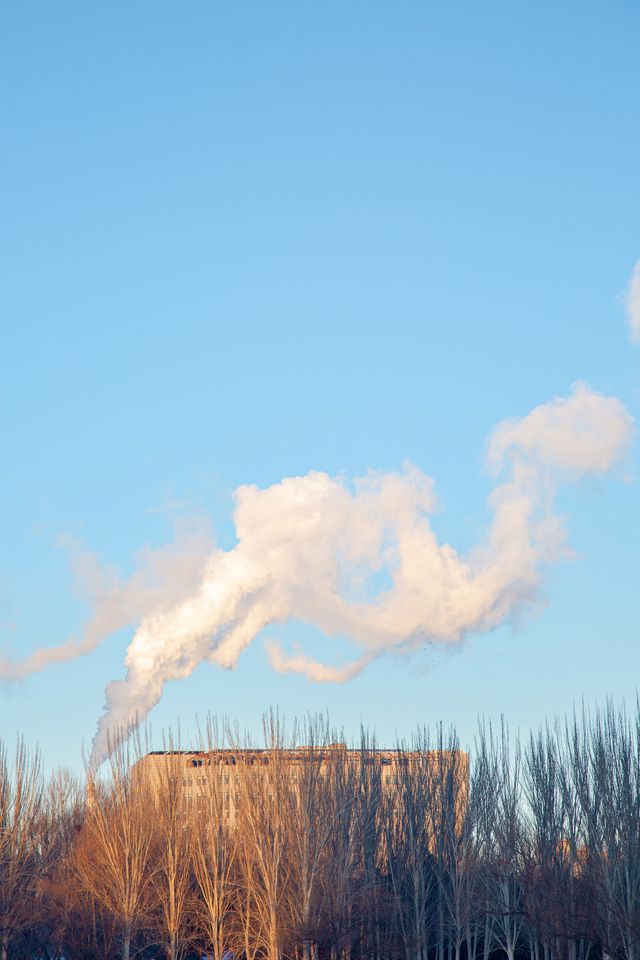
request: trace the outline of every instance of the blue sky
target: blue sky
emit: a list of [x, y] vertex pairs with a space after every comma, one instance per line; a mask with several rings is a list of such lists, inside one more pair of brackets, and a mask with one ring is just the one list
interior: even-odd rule
[[[524, 413], [581, 380], [620, 398], [636, 418], [640, 410], [640, 351], [628, 343], [622, 298], [640, 248], [640, 9], [636, 2], [432, 3], [18, 3], [5, 5], [0, 28], [0, 325], [0, 424], [3, 460], [0, 523], [0, 641], [13, 657], [78, 633], [88, 612], [75, 590], [65, 541], [78, 541], [126, 574], [139, 548], [167, 543], [181, 517], [202, 517], [226, 546], [233, 543], [231, 491], [241, 483], [267, 484], [314, 469], [355, 477], [370, 468], [395, 469], [408, 459], [435, 478], [442, 509], [433, 522], [440, 535], [461, 550], [476, 544], [486, 526], [489, 482], [481, 462], [488, 434], [499, 419]], [[324, 708], [351, 735], [363, 720], [387, 742], [424, 722], [454, 722], [468, 740], [477, 714], [505, 715], [523, 730], [581, 700], [634, 698], [639, 670], [637, 587], [640, 528], [636, 448], [624, 474], [563, 491], [560, 504], [577, 558], [547, 571], [544, 604], [532, 618], [468, 640], [460, 651], [381, 659], [347, 686], [315, 686], [303, 678], [271, 673], [260, 641], [248, 650], [233, 673], [202, 665], [188, 680], [170, 685], [152, 716], [154, 729], [180, 721], [188, 736], [195, 713], [224, 712], [257, 730], [262, 709], [276, 703], [289, 715]], [[10, 740], [17, 729], [42, 746], [48, 763], [79, 766], [80, 745], [91, 741], [107, 681], [120, 677], [129, 634], [122, 631], [88, 658], [56, 667], [0, 692], [0, 730]], [[308, 627], [291, 623], [266, 635], [334, 651]]]

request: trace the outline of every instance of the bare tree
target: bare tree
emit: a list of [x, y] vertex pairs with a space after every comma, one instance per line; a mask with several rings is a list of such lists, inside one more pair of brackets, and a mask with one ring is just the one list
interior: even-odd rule
[[12, 939], [18, 934], [26, 930], [34, 920], [34, 904], [35, 882], [39, 874], [40, 862], [40, 847], [38, 840], [41, 825], [43, 784], [39, 751], [29, 752], [22, 738], [18, 738], [12, 761], [7, 755], [4, 745], [0, 740], [0, 960], [7, 960]]
[[[69, 857], [78, 834], [82, 826], [84, 814], [84, 796], [79, 780], [67, 769], [57, 769], [51, 776], [46, 785], [39, 826], [40, 861], [37, 881], [35, 886], [39, 905], [39, 924], [43, 949], [55, 956], [60, 956], [69, 952], [64, 945], [68, 929], [67, 918], [73, 911], [72, 898], [79, 899], [77, 886], [70, 874]], [[65, 908], [60, 910], [61, 900], [65, 901]]]
[[523, 754], [503, 723], [498, 733], [481, 723], [471, 767], [453, 732], [420, 730], [411, 743], [383, 752], [364, 730], [357, 750], [341, 744], [324, 718], [311, 718], [288, 734], [278, 714], [266, 715], [264, 749], [210, 721], [202, 751], [190, 753], [171, 748], [137, 766], [141, 744], [135, 738], [112, 752], [101, 780], [89, 774], [86, 793], [69, 773], [56, 772], [44, 789], [38, 754], [29, 752], [20, 739], [12, 757], [0, 746], [0, 960], [93, 960], [96, 956], [129, 958], [139, 949], [150, 960], [185, 960], [197, 950], [221, 960], [373, 960], [493, 960], [497, 955], [534, 960], [640, 960], [640, 705], [632, 716], [609, 705], [592, 715], [585, 713], [531, 735]]
[[[191, 832], [192, 818], [188, 816], [182, 784], [183, 770], [179, 748], [177, 754], [173, 739], [169, 737], [167, 761], [161, 769], [161, 773], [153, 791], [153, 806], [155, 831], [153, 864], [152, 903], [151, 918], [167, 960], [181, 960], [193, 938], [190, 920], [193, 909], [191, 882], [189, 837]], [[203, 796], [202, 787], [198, 783], [199, 799]], [[197, 780], [205, 779], [199, 774]]]
[[264, 718], [264, 732], [266, 748], [262, 751], [252, 751], [249, 744], [237, 752], [235, 794], [237, 826], [240, 835], [239, 852], [245, 896], [240, 898], [246, 934], [251, 934], [255, 945], [264, 952], [267, 960], [280, 960], [284, 949], [285, 939], [291, 928], [290, 901], [291, 894], [290, 841], [291, 837], [289, 827], [293, 816], [294, 798], [290, 776], [290, 767], [285, 751], [295, 747], [295, 737], [288, 740], [281, 719], [273, 711]]
[[477, 797], [477, 826], [479, 846], [483, 856], [481, 879], [485, 912], [484, 955], [486, 959], [493, 948], [503, 950], [509, 960], [513, 960], [525, 932], [524, 894], [522, 880], [521, 752], [518, 740], [511, 744], [507, 724], [502, 720], [499, 739], [495, 738], [491, 726], [480, 725], [476, 748], [476, 761], [482, 781], [477, 784], [482, 796]]
[[232, 820], [232, 794], [235, 784], [235, 765], [231, 764], [229, 755], [221, 752], [221, 738], [218, 725], [211, 717], [207, 725], [206, 741], [207, 763], [202, 769], [204, 771], [191, 834], [191, 853], [195, 878], [199, 895], [197, 906], [199, 924], [214, 960], [221, 960], [235, 945], [234, 902], [240, 892], [238, 886], [238, 832]]
[[132, 761], [141, 757], [140, 743], [137, 737], [132, 737], [113, 749], [107, 762], [108, 781], [105, 785], [98, 782], [92, 772], [88, 772], [86, 818], [74, 852], [74, 866], [82, 886], [101, 908], [111, 915], [119, 931], [122, 960], [129, 960], [133, 936], [150, 912], [155, 870], [153, 862], [154, 820], [150, 814], [154, 801], [144, 781], [134, 781], [131, 776]]
[[332, 743], [328, 721], [323, 717], [309, 718], [303, 728], [304, 746], [299, 749], [295, 760], [290, 769], [291, 789], [288, 854], [290, 862], [292, 895], [290, 907], [292, 930], [297, 939], [302, 941], [302, 960], [309, 960], [316, 951], [323, 910], [323, 896], [322, 873], [326, 867], [335, 828], [340, 814], [330, 796], [332, 785], [331, 768], [335, 762], [340, 762], [345, 749], [341, 743]]
[[460, 960], [462, 947], [466, 942], [466, 952], [469, 960], [475, 957], [478, 939], [474, 913], [476, 886], [476, 846], [473, 831], [473, 821], [469, 808], [469, 782], [467, 754], [461, 750], [455, 730], [451, 730], [446, 734], [439, 726], [434, 749], [428, 751], [425, 761], [429, 788], [428, 808], [431, 812], [431, 830], [439, 883], [438, 895], [445, 905], [446, 929], [450, 947], [455, 960]]
[[524, 760], [524, 774], [526, 838], [524, 845], [524, 882], [531, 954], [537, 960], [541, 949], [545, 960], [551, 955], [569, 960], [585, 960], [593, 946], [590, 936], [592, 909], [588, 902], [589, 888], [584, 869], [583, 821], [558, 726], [552, 731], [548, 728], [530, 736]]
[[421, 730], [410, 747], [399, 743], [392, 781], [385, 791], [385, 849], [394, 901], [394, 914], [404, 948], [405, 960], [427, 960], [428, 948], [433, 920], [433, 901], [437, 883], [434, 855], [433, 820], [427, 814], [432, 788], [432, 773], [429, 763], [429, 740], [427, 730]]
[[320, 901], [322, 905], [322, 923], [329, 946], [331, 960], [350, 960], [356, 920], [355, 904], [359, 893], [359, 883], [357, 878], [359, 858], [357, 839], [360, 833], [355, 799], [359, 776], [358, 766], [346, 751], [333, 752], [325, 773], [326, 796], [329, 806], [327, 816], [333, 823], [333, 828], [330, 851], [320, 875]]
[[635, 718], [630, 719], [624, 710], [616, 711], [609, 703], [604, 710], [591, 717], [583, 711], [580, 723], [575, 719], [567, 737], [573, 778], [584, 823], [585, 850], [583, 872], [591, 886], [592, 913], [597, 920], [597, 937], [610, 956], [621, 955], [630, 960], [636, 960], [640, 939], [640, 710], [637, 703]]
[[383, 780], [388, 764], [381, 762], [387, 759], [378, 755], [376, 740], [366, 730], [362, 729], [355, 781], [355, 834], [359, 887], [359, 895], [356, 901], [360, 911], [359, 926], [360, 950], [361, 957], [372, 956], [378, 959], [381, 954], [383, 933], [386, 917], [386, 899], [383, 890], [384, 852], [383, 841], [384, 831], [383, 808]]

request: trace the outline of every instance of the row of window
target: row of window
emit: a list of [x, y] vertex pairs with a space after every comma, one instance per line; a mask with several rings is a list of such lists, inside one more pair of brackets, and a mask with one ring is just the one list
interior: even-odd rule
[[[191, 788], [194, 784], [193, 778], [182, 778], [182, 787]], [[195, 786], [206, 786], [208, 781], [206, 777], [195, 778]], [[230, 780], [229, 774], [225, 773], [223, 777], [223, 784], [229, 784]], [[240, 775], [235, 775], [235, 783], [240, 785]]]
[[[191, 778], [182, 778], [182, 784], [183, 788], [191, 788], [194, 784], [194, 780]], [[195, 779], [195, 786], [206, 786], [207, 782], [208, 782], [206, 777], [199, 777]], [[384, 779], [387, 785], [398, 782], [398, 778], [387, 774]], [[229, 774], [225, 773], [223, 777], [223, 784], [229, 784], [230, 780]], [[297, 782], [297, 775], [293, 772], [290, 776], [291, 782]], [[239, 775], [235, 775], [235, 783], [240, 784], [241, 779]], [[171, 778], [174, 783], [176, 778]]]
[[[196, 806], [199, 810], [205, 806], [205, 795], [201, 794], [197, 794], [195, 797], [196, 802]], [[188, 807], [192, 807], [194, 798], [192, 794], [186, 794], [184, 797], [184, 804]], [[229, 794], [224, 794], [223, 803], [224, 808], [228, 808], [230, 804]]]
[[[182, 786], [185, 788], [191, 788], [194, 784], [197, 786], [205, 786], [208, 781], [206, 777], [199, 777], [194, 779], [184, 777], [186, 778], [182, 778]], [[229, 784], [230, 780], [229, 774], [225, 773], [222, 778], [224, 784]], [[291, 782], [297, 782], [297, 775], [293, 772], [290, 776]], [[235, 777], [235, 783], [240, 784], [241, 780], [241, 776], [237, 775]], [[175, 783], [176, 778], [171, 778], [171, 781]]]
[[[194, 758], [187, 763], [193, 767], [229, 765], [236, 765], [236, 758], [232, 756], [216, 759], [212, 763], [211, 759], [203, 758]], [[403, 765], [407, 765], [407, 758], [402, 756], [398, 757], [380, 756], [382, 757], [370, 756], [365, 756], [361, 762], [365, 765], [374, 765], [378, 763], [382, 765], [389, 765], [394, 762]], [[246, 758], [244, 762], [250, 765], [258, 764], [261, 765], [268, 765], [270, 761], [268, 756]], [[308, 758], [301, 757], [297, 757], [298, 762], [303, 761]]]

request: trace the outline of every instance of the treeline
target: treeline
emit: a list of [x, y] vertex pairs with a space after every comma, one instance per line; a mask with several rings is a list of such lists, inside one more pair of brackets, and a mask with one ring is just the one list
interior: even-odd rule
[[[135, 736], [114, 751], [100, 778], [82, 783], [63, 771], [44, 781], [39, 756], [19, 741], [14, 752], [0, 747], [0, 960], [72, 960], [209, 957], [213, 960], [475, 960], [601, 960], [606, 957], [636, 959], [640, 935], [640, 710], [632, 716], [611, 707], [548, 727], [523, 742], [481, 723], [468, 766], [454, 731], [419, 732], [410, 743], [399, 744], [385, 763], [366, 730], [356, 751], [331, 746], [338, 738], [323, 719], [312, 719], [289, 733], [276, 715], [265, 718], [268, 763], [236, 762], [230, 775], [222, 766], [194, 769], [194, 794], [185, 794], [185, 756], [160, 764], [158, 777], [142, 776], [135, 762], [145, 753]], [[250, 747], [224, 725], [209, 724], [202, 748], [209, 751]], [[299, 761], [292, 765], [289, 750], [296, 747]]]

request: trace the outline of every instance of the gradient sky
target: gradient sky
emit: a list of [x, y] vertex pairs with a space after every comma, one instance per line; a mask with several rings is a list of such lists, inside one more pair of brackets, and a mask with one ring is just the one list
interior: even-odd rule
[[[478, 542], [487, 523], [485, 500], [491, 484], [481, 463], [488, 433], [501, 418], [523, 414], [582, 379], [640, 413], [640, 350], [629, 344], [622, 298], [640, 249], [640, 8], [635, 0], [515, 3], [351, 2], [35, 2], [6, 3], [0, 16], [0, 421], [2, 452], [0, 527], [0, 643], [12, 657], [79, 632], [88, 610], [75, 589], [68, 543], [80, 543], [126, 574], [140, 548], [167, 543], [184, 517], [210, 523], [221, 544], [233, 543], [231, 492], [240, 483], [264, 485], [314, 469], [354, 476], [370, 468], [395, 469], [408, 459], [435, 478], [442, 506], [434, 527], [459, 550]], [[636, 445], [625, 473], [563, 492], [560, 503], [577, 557], [548, 571], [544, 601], [535, 614], [445, 655], [428, 649], [409, 658], [383, 658], [347, 686], [316, 686], [302, 678], [271, 673], [261, 641], [248, 650], [233, 673], [202, 665], [189, 680], [170, 685], [151, 719], [155, 730], [180, 721], [188, 741], [195, 714], [226, 713], [257, 731], [262, 709], [277, 704], [289, 715], [324, 709], [351, 735], [363, 720], [388, 744], [420, 723], [455, 722], [464, 740], [472, 738], [476, 715], [505, 716], [522, 731], [577, 702], [634, 699], [640, 671], [638, 588], [640, 517]], [[92, 655], [0, 690], [0, 733], [11, 741], [17, 729], [41, 746], [48, 764], [80, 765], [80, 748], [91, 741], [107, 681], [119, 677], [130, 632], [121, 632]], [[341, 647], [296, 623], [265, 632], [288, 643], [300, 636], [337, 663]]]

